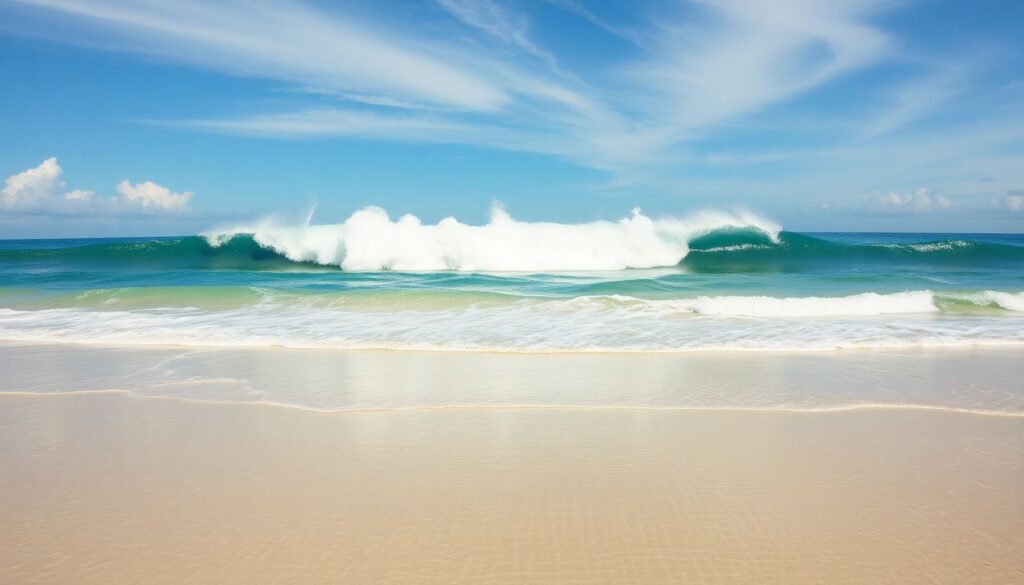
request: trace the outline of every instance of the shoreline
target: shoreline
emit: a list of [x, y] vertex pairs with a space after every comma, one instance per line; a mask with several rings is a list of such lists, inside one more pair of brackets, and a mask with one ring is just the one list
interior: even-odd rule
[[737, 346], [685, 347], [675, 349], [657, 348], [551, 348], [481, 347], [477, 348], [468, 346], [447, 347], [427, 345], [308, 345], [289, 345], [273, 343], [255, 343], [251, 344], [203, 342], [193, 343], [106, 341], [87, 341], [56, 338], [27, 338], [0, 338], [0, 346], [76, 346], [88, 348], [105, 348], [208, 351], [220, 350], [260, 351], [352, 352], [465, 354], [541, 356], [650, 355], [654, 356], [746, 354], [785, 355], [827, 355], [831, 354], [881, 352], [1018, 350], [1024, 351], [1024, 340], [975, 340], [944, 343], [919, 343], [868, 345], [839, 345], [796, 347], [751, 347]]
[[1024, 376], [1024, 349], [925, 349], [818, 353], [584, 354], [507, 354], [358, 350], [140, 348], [128, 346], [103, 346], [0, 343], [0, 394], [37, 394], [119, 392], [144, 398], [163, 397], [199, 402], [260, 404], [317, 412], [335, 412], [462, 409], [648, 409], [706, 411], [826, 412], [858, 410], [938, 410], [1001, 416], [1024, 416], [1024, 395], [1018, 383]]
[[277, 408], [321, 415], [341, 415], [365, 413], [459, 411], [542, 411], [555, 410], [578, 411], [653, 411], [662, 412], [757, 413], [802, 415], [897, 411], [930, 412], [987, 417], [1012, 418], [1024, 418], [1024, 412], [1011, 412], [984, 410], [917, 404], [855, 404], [843, 406], [801, 409], [780, 407], [770, 408], [659, 406], [626, 405], [522, 404], [470, 404], [423, 406], [352, 408], [335, 410], [315, 409], [287, 403], [260, 401], [232, 401], [195, 399], [172, 396], [150, 396], [140, 395], [130, 390], [108, 389], [104, 390], [81, 390], [60, 392], [0, 391], [0, 400], [6, 397], [25, 398], [60, 398], [86, 396], [123, 396], [131, 399], [165, 401], [196, 405]]

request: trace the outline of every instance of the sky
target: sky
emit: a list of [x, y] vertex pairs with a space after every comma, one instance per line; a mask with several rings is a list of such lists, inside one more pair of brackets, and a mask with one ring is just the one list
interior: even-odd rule
[[626, 217], [637, 206], [650, 216], [680, 215], [707, 208], [748, 209], [798, 231], [906, 231], [1023, 232], [1024, 218], [1024, 2], [937, 0], [659, 0], [630, 2], [571, 0], [392, 0], [387, 2], [71, 0], [0, 0], [0, 238], [181, 235], [266, 216], [335, 223], [372, 204], [396, 217], [410, 212], [430, 224], [451, 215], [466, 223], [485, 223], [493, 201], [500, 201], [517, 220], [577, 222]]

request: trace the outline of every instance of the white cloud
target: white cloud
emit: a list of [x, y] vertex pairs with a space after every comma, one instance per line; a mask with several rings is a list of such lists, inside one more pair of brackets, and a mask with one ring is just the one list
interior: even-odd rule
[[953, 202], [945, 197], [931, 194], [924, 188], [920, 188], [911, 193], [903, 193], [891, 192], [884, 194], [876, 194], [871, 200], [869, 206], [875, 210], [884, 211], [920, 213], [951, 209]]
[[639, 46], [644, 46], [644, 38], [634, 30], [617, 24], [613, 24], [607, 20], [600, 17], [581, 3], [579, 0], [546, 0], [547, 2], [565, 10], [585, 20], [608, 33], [612, 34]]
[[467, 124], [462, 124], [432, 115], [410, 114], [383, 114], [360, 110], [344, 110], [331, 108], [255, 116], [237, 119], [184, 121], [176, 124], [230, 133], [292, 137], [342, 136], [447, 142], [457, 141], [456, 134], [464, 140], [475, 128]]
[[266, 0], [257, 4], [240, 0], [223, 0], [218, 2], [141, 0], [126, 2], [115, 0], [21, 0], [25, 4], [79, 18], [99, 28], [109, 37], [105, 42], [123, 50], [143, 52], [237, 74], [284, 80], [310, 86], [438, 103], [478, 110], [495, 109], [509, 100], [505, 91], [475, 71], [471, 64], [460, 64], [442, 47], [431, 47], [387, 34], [365, 23], [297, 2], [282, 0]]
[[64, 197], [66, 200], [73, 201], [89, 201], [93, 199], [95, 192], [90, 190], [74, 190], [65, 194]]
[[511, 14], [499, 5], [490, 0], [436, 0], [439, 5], [456, 19], [467, 25], [477, 29], [505, 44], [513, 46], [535, 57], [552, 66], [556, 66], [555, 58], [549, 53], [539, 48], [528, 36], [528, 25], [526, 19], [521, 16]]
[[657, 101], [652, 106], [663, 110], [663, 115], [682, 131], [695, 129], [754, 112], [809, 90], [843, 74], [877, 62], [886, 56], [890, 43], [885, 34], [865, 23], [866, 17], [887, 3], [880, 0], [853, 0], [838, 2], [819, 2], [811, 0], [783, 0], [772, 3], [769, 10], [758, 0], [708, 0], [700, 3], [707, 7], [706, 23], [698, 29], [687, 28], [681, 23], [664, 24], [656, 40], [661, 49], [655, 59], [632, 66], [632, 73]]
[[121, 215], [143, 212], [182, 213], [190, 211], [189, 204], [193, 195], [189, 192], [177, 193], [150, 181], [133, 184], [126, 180], [117, 185], [117, 195], [98, 197], [94, 191], [78, 189], [63, 192], [66, 185], [61, 179], [63, 170], [55, 157], [50, 157], [38, 166], [7, 177], [0, 201], [0, 213], [66, 214]]
[[990, 197], [965, 194], [952, 198], [930, 193], [924, 187], [912, 192], [898, 192], [876, 193], [869, 197], [857, 199], [851, 198], [827, 200], [820, 203], [821, 210], [846, 214], [903, 216], [917, 215], [926, 216], [940, 214], [960, 217], [1024, 212], [1024, 191], [1011, 190], [1003, 195]]
[[992, 207], [998, 210], [1003, 210], [1013, 212], [1024, 212], [1024, 190], [1011, 190], [1001, 197], [994, 198], [991, 203]]
[[[465, 35], [451, 35], [449, 29], [416, 22], [411, 34], [389, 34], [384, 24], [363, 22], [334, 10], [281, 0], [266, 0], [256, 5], [238, 0], [211, 3], [198, 1], [22, 0], [40, 9], [59, 13], [89, 25], [69, 37], [87, 43], [88, 33], [103, 33], [112, 49], [146, 53], [231, 73], [278, 79], [339, 96], [369, 96], [359, 100], [379, 112], [298, 109], [244, 117], [185, 121], [184, 126], [266, 136], [364, 136], [388, 140], [427, 139], [424, 124], [441, 126], [447, 134], [439, 140], [558, 155], [595, 168], [619, 171], [669, 162], [680, 155], [679, 147], [718, 126], [798, 96], [844, 74], [886, 59], [891, 47], [888, 38], [867, 20], [890, 0], [779, 0], [767, 11], [757, 0], [708, 0], [695, 3], [697, 14], [669, 9], [658, 12], [659, 22], [642, 29], [612, 27], [574, 0], [551, 0], [594, 26], [632, 40], [636, 49], [625, 61], [602, 63], [584, 74], [556, 69], [556, 55], [529, 36], [529, 21], [494, 0], [435, 0], [448, 14], [467, 26]], [[436, 112], [429, 120], [395, 110], [425, 108]], [[528, 59], [510, 58], [509, 46]], [[329, 119], [329, 124], [311, 123], [316, 117]]]
[[117, 186], [117, 191], [126, 202], [137, 205], [175, 211], [183, 211], [188, 209], [188, 205], [193, 195], [191, 192], [176, 193], [151, 181], [146, 181], [136, 184], [132, 184], [127, 180], [123, 180]]
[[62, 170], [56, 158], [52, 157], [45, 160], [38, 166], [13, 175], [6, 179], [2, 201], [3, 207], [8, 209], [29, 208], [45, 203], [57, 195], [64, 185], [60, 179]]
[[868, 197], [850, 197], [822, 201], [819, 206], [822, 210], [841, 213], [880, 215], [903, 215], [926, 214], [945, 212], [961, 207], [948, 197], [931, 193], [925, 188], [920, 188], [909, 192], [876, 192]]

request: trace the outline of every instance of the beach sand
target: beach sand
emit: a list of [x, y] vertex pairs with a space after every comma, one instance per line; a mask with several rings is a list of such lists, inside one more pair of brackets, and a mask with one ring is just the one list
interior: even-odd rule
[[0, 583], [902, 583], [1022, 583], [1024, 573], [1024, 418], [935, 411], [873, 410], [816, 413], [557, 408], [509, 408], [320, 413], [263, 405], [195, 403], [173, 399], [97, 394], [0, 397]]

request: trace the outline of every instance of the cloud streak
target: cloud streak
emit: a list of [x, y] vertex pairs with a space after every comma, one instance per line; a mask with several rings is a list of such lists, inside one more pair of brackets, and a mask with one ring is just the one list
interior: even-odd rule
[[[576, 0], [548, 0], [549, 4], [577, 17], [605, 40], [610, 34], [629, 42], [630, 51], [581, 71], [566, 70], [565, 43], [542, 42], [528, 18], [498, 0], [429, 0], [413, 24], [396, 12], [371, 20], [337, 9], [318, 8], [297, 0], [223, 1], [18, 0], [41, 15], [58, 15], [71, 27], [70, 42], [97, 42], [91, 35], [103, 34], [108, 49], [149, 54], [226, 73], [281, 80], [294, 90], [296, 105], [262, 113], [146, 121], [193, 130], [277, 138], [352, 138], [431, 143], [457, 143], [561, 157], [581, 165], [616, 173], [618, 180], [705, 161], [754, 159], [777, 162], [773, 152], [699, 152], [700, 143], [860, 71], [899, 60], [901, 46], [875, 23], [877, 16], [897, 3], [892, 0], [778, 0], [768, 10], [758, 0], [701, 0], [665, 4], [649, 22], [626, 26], [602, 16]], [[877, 139], [929, 116], [960, 94], [965, 65], [933, 68], [890, 91], [883, 107], [846, 121], [836, 140], [850, 146]], [[309, 105], [302, 91], [336, 97], [338, 103]], [[815, 134], [823, 124], [809, 123], [805, 134]]]
[[886, 54], [890, 43], [884, 34], [866, 23], [866, 18], [885, 4], [877, 1], [814, 2], [797, 0], [774, 2], [770, 10], [754, 0], [719, 0], [703, 2], [705, 23], [700, 29], [685, 28], [681, 23], [663, 23], [656, 39], [658, 53], [653, 59], [633, 65], [630, 71], [640, 85], [654, 93], [660, 103], [652, 104], [654, 111], [661, 111], [661, 119], [670, 121], [681, 131], [696, 129], [758, 111], [807, 91], [846, 73], [879, 62]]
[[71, 17], [110, 36], [114, 49], [146, 53], [232, 73], [270, 78], [337, 90], [387, 95], [476, 110], [496, 109], [508, 100], [506, 92], [466, 68], [449, 63], [442, 52], [397, 39], [355, 21], [327, 13], [296, 1], [276, 0], [255, 3], [232, 0], [201, 2], [195, 0], [122, 2], [114, 0], [21, 0], [23, 4]]
[[555, 58], [548, 52], [537, 46], [528, 36], [528, 25], [526, 19], [521, 16], [511, 14], [500, 5], [490, 0], [436, 0], [439, 5], [456, 19], [468, 26], [472, 27], [505, 44], [516, 48], [532, 56], [553, 67], [557, 66]]

